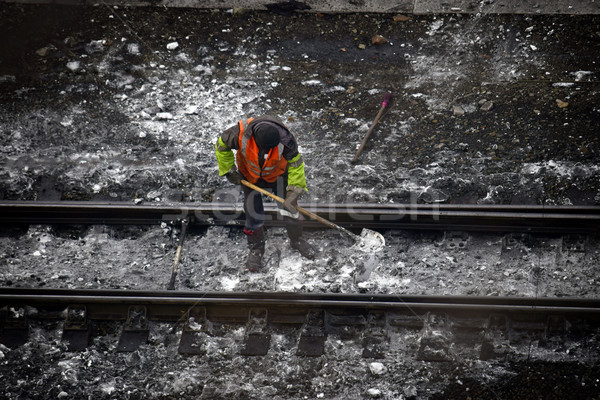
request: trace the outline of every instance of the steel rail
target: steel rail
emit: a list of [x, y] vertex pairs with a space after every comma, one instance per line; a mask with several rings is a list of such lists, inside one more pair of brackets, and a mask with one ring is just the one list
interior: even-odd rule
[[319, 356], [326, 353], [325, 343], [329, 334], [344, 336], [362, 342], [364, 358], [383, 358], [389, 347], [393, 331], [417, 331], [415, 358], [424, 361], [446, 361], [452, 359], [451, 346], [477, 346], [478, 359], [485, 360], [504, 355], [495, 349], [507, 340], [511, 341], [535, 337], [542, 341], [562, 340], [572, 334], [575, 338], [596, 333], [600, 327], [600, 299], [445, 296], [408, 296], [352, 294], [197, 292], [106, 290], [90, 290], [0, 288], [0, 342], [9, 347], [21, 346], [30, 340], [30, 325], [36, 323], [46, 326], [45, 322], [62, 321], [62, 341], [70, 351], [81, 351], [90, 345], [91, 336], [102, 332], [102, 322], [122, 324], [116, 351], [133, 351], [149, 341], [150, 322], [170, 323], [174, 334], [181, 326], [178, 353], [204, 356], [209, 338], [245, 326], [239, 347], [240, 354], [248, 356], [266, 355], [269, 351], [272, 333], [286, 331], [298, 335], [296, 356]]
[[[0, 307], [4, 307], [19, 304], [41, 309], [59, 310], [73, 304], [85, 304], [88, 308], [91, 319], [125, 319], [127, 307], [143, 305], [149, 308], [150, 319], [179, 320], [191, 307], [206, 306], [214, 317], [241, 320], [247, 318], [249, 308], [261, 307], [270, 309], [272, 315], [303, 315], [310, 310], [319, 309], [335, 310], [347, 313], [369, 310], [384, 310], [418, 315], [428, 312], [444, 312], [455, 317], [470, 318], [486, 316], [493, 313], [501, 313], [518, 319], [531, 318], [534, 314], [538, 320], [556, 314], [585, 317], [600, 324], [600, 299], [562, 298], [495, 297], [453, 296], [407, 296], [352, 294], [246, 293], [226, 292], [194, 292], [106, 290], [30, 289], [18, 288], [0, 288]], [[301, 324], [303, 318], [294, 321]]]
[[[600, 229], [600, 207], [588, 206], [480, 205], [432, 204], [350, 204], [302, 204], [306, 209], [349, 229], [411, 229], [534, 232], [597, 233]], [[162, 222], [177, 222], [191, 217], [193, 225], [210, 226], [219, 225], [234, 226], [243, 224], [243, 209], [240, 203], [194, 203], [148, 204], [76, 202], [0, 201], [0, 224], [156, 224]], [[265, 204], [266, 225], [282, 225], [283, 221], [275, 204]], [[307, 227], [319, 227], [316, 223], [307, 220]]]

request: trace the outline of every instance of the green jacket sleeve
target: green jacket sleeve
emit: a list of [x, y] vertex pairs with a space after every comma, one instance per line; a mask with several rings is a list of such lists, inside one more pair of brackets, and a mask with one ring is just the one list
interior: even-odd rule
[[288, 162], [288, 185], [296, 186], [307, 191], [307, 185], [306, 181], [304, 163], [300, 154], [299, 153]]
[[232, 149], [226, 146], [224, 142], [220, 136], [215, 145], [216, 158], [217, 158], [219, 170], [219, 176], [223, 176], [233, 168], [235, 164], [235, 158]]

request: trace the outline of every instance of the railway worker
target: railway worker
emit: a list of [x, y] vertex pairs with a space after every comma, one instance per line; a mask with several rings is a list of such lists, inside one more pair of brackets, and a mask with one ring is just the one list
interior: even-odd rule
[[[272, 116], [261, 116], [259, 117], [240, 120], [237, 124], [224, 131], [218, 139], [215, 147], [219, 170], [219, 176], [224, 176], [233, 184], [240, 185], [242, 179], [273, 192], [281, 198], [285, 192], [285, 202], [282, 207], [279, 203], [280, 212], [284, 217], [285, 224], [291, 247], [299, 251], [304, 258], [313, 259], [316, 252], [303, 237], [302, 232], [303, 219], [296, 208], [298, 199], [307, 189], [303, 160], [299, 152], [296, 140], [281, 120]], [[263, 201], [260, 193], [242, 184], [244, 199], [244, 210], [246, 217], [244, 231], [247, 237], [249, 252], [246, 265], [249, 270], [255, 272], [261, 269], [265, 246]], [[235, 158], [232, 150], [236, 150]]]

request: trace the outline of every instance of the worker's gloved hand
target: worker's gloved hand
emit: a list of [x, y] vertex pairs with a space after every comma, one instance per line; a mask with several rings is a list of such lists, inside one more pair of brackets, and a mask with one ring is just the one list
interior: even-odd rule
[[233, 169], [228, 172], [225, 175], [229, 182], [235, 185], [241, 185], [241, 180], [245, 178], [235, 169]]
[[290, 185], [287, 188], [286, 199], [285, 197], [284, 206], [285, 208], [292, 213], [297, 213], [297, 202], [299, 197], [303, 194], [304, 190], [296, 186]]

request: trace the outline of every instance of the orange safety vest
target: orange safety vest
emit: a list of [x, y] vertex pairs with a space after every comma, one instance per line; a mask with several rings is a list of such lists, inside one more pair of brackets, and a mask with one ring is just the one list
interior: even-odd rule
[[287, 161], [283, 156], [284, 145], [281, 143], [270, 150], [261, 168], [259, 161], [259, 148], [252, 135], [252, 130], [248, 129], [248, 125], [255, 119], [250, 117], [247, 121], [239, 120], [239, 148], [236, 155], [236, 158], [239, 171], [252, 183], [256, 183], [261, 178], [270, 183], [275, 182], [277, 178], [285, 172], [287, 167]]

